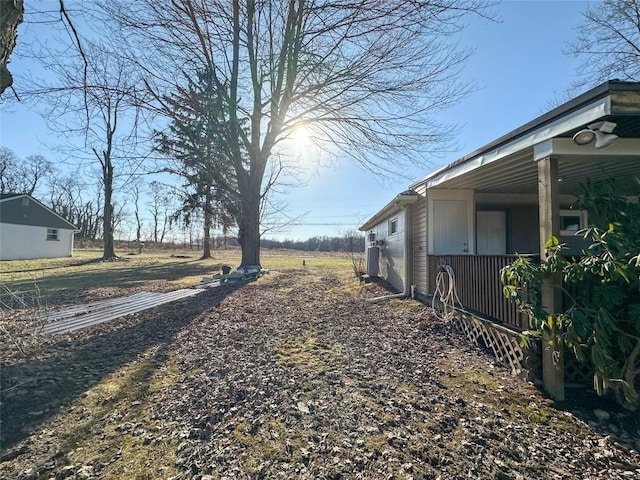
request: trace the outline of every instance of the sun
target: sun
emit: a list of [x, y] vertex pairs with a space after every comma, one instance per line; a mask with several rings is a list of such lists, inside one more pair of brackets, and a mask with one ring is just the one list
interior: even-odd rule
[[302, 124], [295, 127], [291, 133], [290, 137], [296, 149], [302, 149], [306, 147], [311, 143], [311, 139], [310, 132], [307, 127], [303, 124]]
[[297, 170], [306, 170], [310, 171], [316, 169], [320, 163], [322, 154], [317, 143], [316, 132], [313, 132], [305, 122], [300, 122], [290, 129], [284, 145], [283, 153], [287, 154], [291, 161], [290, 165], [294, 165]]

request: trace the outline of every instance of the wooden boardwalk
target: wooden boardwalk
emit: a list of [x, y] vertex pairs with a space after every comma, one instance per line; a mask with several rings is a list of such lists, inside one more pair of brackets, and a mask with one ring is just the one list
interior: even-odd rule
[[59, 311], [49, 312], [43, 316], [44, 327], [36, 329], [38, 333], [54, 335], [66, 333], [102, 323], [127, 315], [145, 310], [180, 299], [196, 295], [205, 290], [201, 289], [183, 289], [165, 293], [149, 292], [139, 292], [127, 297], [117, 298], [76, 306]]

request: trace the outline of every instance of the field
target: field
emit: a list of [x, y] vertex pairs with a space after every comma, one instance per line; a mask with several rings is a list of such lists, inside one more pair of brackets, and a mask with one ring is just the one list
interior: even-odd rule
[[[198, 295], [63, 336], [26, 335], [21, 327], [33, 320], [39, 310], [143, 291], [165, 291], [197, 285], [204, 276], [215, 276], [222, 265], [237, 266], [239, 257], [218, 251], [207, 261], [192, 252], [124, 255], [121, 261], [101, 263], [98, 252], [83, 252], [70, 260], [0, 263], [4, 292], [1, 370], [0, 478], [213, 479], [291, 478], [310, 479], [421, 479], [624, 479], [640, 477], [640, 427], [631, 415], [581, 393], [581, 403], [555, 405], [534, 387], [511, 376], [486, 353], [470, 345], [428, 307], [412, 300], [368, 300], [390, 293], [380, 283], [360, 284], [352, 273], [350, 259], [338, 256], [308, 256], [265, 252], [262, 265], [270, 271], [253, 282], [211, 288]], [[8, 308], [9, 302], [32, 304], [32, 309]]]
[[[119, 254], [119, 260], [114, 262], [101, 262], [101, 252], [97, 250], [76, 250], [72, 258], [8, 261], [0, 262], [0, 282], [5, 287], [0, 294], [0, 299], [5, 305], [20, 306], [16, 302], [23, 300], [33, 306], [48, 307], [120, 295], [142, 290], [157, 291], [168, 291], [196, 285], [206, 276], [219, 274], [222, 265], [228, 265], [234, 268], [240, 264], [240, 252], [236, 249], [215, 251], [211, 259], [200, 260], [201, 251], [185, 250]], [[330, 254], [316, 254], [311, 261], [308, 252], [294, 252], [283, 250], [263, 252], [263, 267], [267, 269], [287, 269], [301, 266], [304, 259], [309, 262], [309, 268], [330, 267], [339, 269], [351, 265], [351, 261], [344, 255]]]

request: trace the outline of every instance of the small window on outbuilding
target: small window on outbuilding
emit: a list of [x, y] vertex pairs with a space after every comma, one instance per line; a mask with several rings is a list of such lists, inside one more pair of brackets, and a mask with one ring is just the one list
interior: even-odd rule
[[49, 240], [58, 240], [58, 230], [56, 229], [47, 229], [47, 235], [46, 239]]
[[397, 233], [398, 229], [398, 221], [397, 217], [389, 220], [389, 225], [388, 234], [391, 235]]

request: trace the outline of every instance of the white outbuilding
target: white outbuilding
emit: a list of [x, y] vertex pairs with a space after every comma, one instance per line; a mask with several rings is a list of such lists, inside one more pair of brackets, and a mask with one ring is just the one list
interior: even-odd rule
[[74, 234], [77, 227], [29, 195], [25, 194], [0, 194], [0, 260], [15, 260], [45, 258], [69, 257], [73, 255]]

